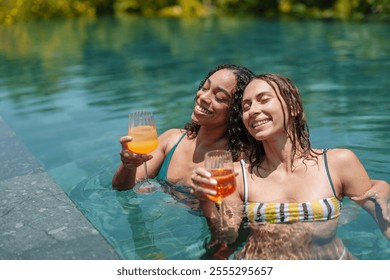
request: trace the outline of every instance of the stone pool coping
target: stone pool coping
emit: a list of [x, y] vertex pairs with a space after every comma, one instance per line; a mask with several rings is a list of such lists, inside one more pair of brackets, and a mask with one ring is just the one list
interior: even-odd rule
[[61, 188], [45, 170], [43, 166], [17, 137], [0, 115], [0, 259], [7, 260], [113, 260], [121, 259], [110, 245], [84, 216]]

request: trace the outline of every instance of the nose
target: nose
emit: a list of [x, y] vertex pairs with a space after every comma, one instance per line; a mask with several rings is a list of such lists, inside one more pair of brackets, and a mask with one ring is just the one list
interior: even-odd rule
[[259, 105], [256, 104], [258, 103], [253, 103], [250, 107], [248, 111], [249, 116], [253, 116], [257, 115], [261, 113], [261, 109]]
[[199, 90], [197, 94], [197, 97], [200, 103], [204, 103], [209, 104], [211, 103], [211, 99], [210, 96], [211, 92], [208, 90], [209, 91]]

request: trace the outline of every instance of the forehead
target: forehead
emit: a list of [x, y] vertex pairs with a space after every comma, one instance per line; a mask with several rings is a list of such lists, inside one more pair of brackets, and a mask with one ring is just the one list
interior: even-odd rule
[[231, 93], [234, 90], [236, 86], [236, 78], [234, 74], [231, 70], [225, 69], [221, 69], [212, 74], [209, 78], [210, 81], [212, 86], [219, 87], [224, 89]]
[[265, 81], [260, 79], [254, 79], [256, 80], [252, 80], [246, 87], [244, 91], [243, 97], [249, 97], [249, 96], [254, 94], [256, 95], [260, 93], [274, 93], [276, 94], [274, 89]]

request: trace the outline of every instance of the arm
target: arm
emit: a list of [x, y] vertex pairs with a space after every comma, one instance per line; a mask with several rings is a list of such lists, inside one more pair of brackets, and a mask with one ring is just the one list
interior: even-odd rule
[[[215, 195], [215, 191], [199, 186], [202, 184], [216, 185], [216, 181], [211, 178], [211, 174], [204, 169], [199, 167], [193, 171], [192, 180], [193, 184], [191, 185], [192, 191], [200, 200], [200, 205], [204, 215], [206, 217], [211, 234], [211, 239], [207, 246], [208, 252], [208, 258], [215, 259], [227, 259], [235, 251], [241, 223], [243, 215], [243, 204], [239, 191], [241, 186], [238, 185], [234, 193], [224, 198], [222, 207], [213, 202], [206, 197], [207, 194]], [[221, 225], [221, 208], [223, 211], [223, 228]], [[236, 178], [236, 181], [240, 182], [241, 181]]]
[[389, 222], [390, 222], [390, 186], [386, 181], [380, 180], [375, 180], [371, 179], [371, 188], [360, 196], [355, 196], [350, 199], [357, 201], [367, 199], [375, 199], [375, 202], [378, 204], [381, 209], [383, 218]]
[[[359, 196], [367, 192], [371, 187], [371, 182], [365, 169], [360, 161], [352, 151], [344, 149], [332, 150], [332, 158], [331, 163], [334, 168], [334, 172], [336, 172], [336, 178], [341, 184], [343, 194], [344, 194], [350, 197], [354, 197]], [[385, 219], [380, 210], [375, 204], [375, 202], [366, 198], [361, 200], [355, 200], [357, 204], [363, 207], [374, 219], [385, 236], [390, 240], [390, 222]]]
[[159, 145], [153, 152], [147, 155], [136, 154], [127, 149], [127, 143], [133, 140], [128, 136], [124, 136], [120, 138], [121, 148], [120, 154], [121, 162], [112, 179], [112, 185], [113, 189], [122, 190], [127, 190], [133, 188], [137, 181], [144, 178], [144, 171], [141, 165], [146, 161], [148, 161], [148, 175], [152, 178], [156, 176], [166, 156], [166, 152], [171, 146], [172, 141], [174, 142], [182, 132], [180, 129], [170, 129], [159, 136]]

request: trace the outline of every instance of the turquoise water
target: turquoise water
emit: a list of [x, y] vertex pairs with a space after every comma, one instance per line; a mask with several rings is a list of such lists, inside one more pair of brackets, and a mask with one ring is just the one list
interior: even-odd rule
[[[389, 153], [390, 141], [390, 78], [390, 31], [386, 23], [372, 22], [361, 23], [257, 20], [253, 19], [199, 19], [177, 20], [173, 19], [107, 18], [99, 20], [73, 20], [29, 23], [8, 27], [0, 26], [0, 114], [86, 216], [124, 259], [199, 259], [204, 252], [204, 243], [209, 237], [206, 222], [199, 212], [172, 195], [162, 192], [147, 196], [139, 196], [131, 191], [119, 192], [111, 190], [111, 178], [119, 162], [119, 137], [127, 133], [127, 114], [134, 109], [146, 107], [154, 111], [159, 133], [171, 127], [183, 127], [190, 117], [194, 95], [199, 82], [210, 69], [221, 63], [243, 64], [256, 72], [274, 72], [289, 76], [300, 88], [308, 116], [313, 147], [344, 147], [352, 149], [359, 157], [371, 177], [390, 181]], [[359, 259], [390, 259], [390, 244], [381, 234], [369, 216], [346, 200], [346, 210], [338, 232], [346, 245]]]

